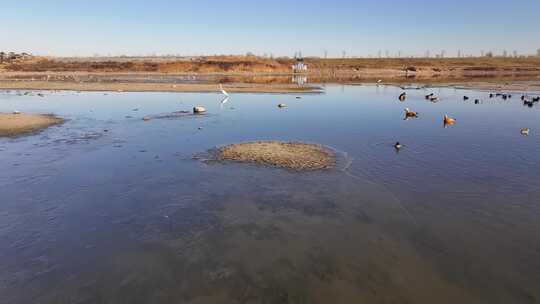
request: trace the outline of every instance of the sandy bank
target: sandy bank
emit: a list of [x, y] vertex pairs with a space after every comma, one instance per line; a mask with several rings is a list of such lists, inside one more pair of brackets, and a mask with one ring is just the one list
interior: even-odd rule
[[18, 114], [4, 113], [0, 113], [0, 137], [11, 136], [15, 136], [35, 132], [60, 123], [64, 120], [51, 114], [28, 114], [24, 113]]
[[226, 160], [253, 163], [301, 171], [306, 171], [326, 169], [333, 167], [335, 163], [335, 156], [329, 151], [321, 146], [317, 145], [300, 143], [287, 143], [275, 141], [260, 141], [247, 143], [235, 144], [223, 147], [218, 150], [218, 158], [221, 160]]
[[[149, 82], [125, 83], [68, 82], [24, 81], [0, 81], [0, 89], [43, 90], [60, 90], [83, 91], [120, 91], [143, 92], [219, 92], [219, 87], [215, 84], [191, 84], [187, 83], [177, 84]], [[237, 84], [229, 84], [224, 87], [230, 93], [317, 93], [321, 91], [318, 87], [310, 86], [300, 86], [293, 84], [261, 84], [239, 83]]]

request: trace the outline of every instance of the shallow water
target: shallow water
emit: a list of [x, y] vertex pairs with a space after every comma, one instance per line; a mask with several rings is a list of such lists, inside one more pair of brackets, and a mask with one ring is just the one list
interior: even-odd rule
[[[0, 111], [52, 112], [69, 119], [66, 123], [27, 137], [0, 138], [0, 303], [449, 303], [539, 303], [540, 295], [540, 106], [524, 107], [516, 91], [512, 99], [488, 98], [488, 92], [447, 89], [409, 90], [406, 102], [398, 102], [399, 88], [368, 86], [328, 86], [323, 95], [309, 95], [235, 94], [223, 105], [218, 94], [45, 92], [45, 96], [17, 96], [16, 92], [0, 91]], [[321, 143], [339, 151], [340, 165], [332, 171], [301, 173], [252, 165], [204, 163], [192, 157], [214, 147], [236, 142], [271, 139]], [[167, 117], [170, 112], [190, 109], [195, 105], [205, 105], [208, 115]], [[420, 113], [419, 119], [403, 120], [404, 106]], [[441, 117], [446, 113], [458, 120], [456, 125], [444, 128]], [[423, 96], [432, 91], [442, 98], [437, 104], [426, 101]], [[398, 140], [405, 146], [398, 154], [392, 146]], [[528, 138], [519, 134], [523, 126], [532, 129]], [[147, 115], [166, 118], [141, 121]], [[277, 108], [278, 103], [288, 103], [286, 110]], [[463, 94], [472, 98], [463, 102]]]

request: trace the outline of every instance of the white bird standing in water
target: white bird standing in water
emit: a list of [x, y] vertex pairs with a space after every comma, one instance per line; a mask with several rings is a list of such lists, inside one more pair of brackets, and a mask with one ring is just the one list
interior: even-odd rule
[[222, 94], [228, 97], [229, 97], [229, 95], [223, 88], [222, 84], [220, 84], [220, 89]]

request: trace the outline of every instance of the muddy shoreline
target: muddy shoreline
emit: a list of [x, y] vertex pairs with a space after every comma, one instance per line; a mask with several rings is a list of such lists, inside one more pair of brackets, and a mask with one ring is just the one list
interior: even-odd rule
[[[181, 83], [177, 84], [163, 83], [153, 83], [149, 82], [143, 83], [92, 83], [58, 82], [30, 81], [0, 81], [0, 89], [13, 90], [54, 90], [77, 91], [95, 91], [158, 92], [182, 92], [205, 93], [219, 92], [219, 87], [215, 84], [191, 84]], [[305, 86], [301, 87], [294, 85], [275, 85], [253, 84], [238, 83], [225, 86], [225, 89], [230, 93], [279, 93], [321, 93], [321, 88], [314, 86]]]
[[511, 76], [507, 75], [491, 76], [459, 77], [444, 76], [430, 77], [406, 77], [398, 75], [391, 76], [382, 74], [350, 75], [327, 76], [314, 74], [299, 75], [281, 74], [202, 74], [196, 75], [152, 73], [93, 73], [77, 72], [73, 73], [63, 72], [46, 73], [28, 72], [2, 72], [0, 76], [0, 89], [11, 90], [56, 90], [79, 91], [120, 91], [143, 92], [219, 92], [218, 84], [222, 83], [229, 93], [260, 93], [293, 94], [323, 93], [322, 85], [372, 85], [376, 84], [398, 86], [407, 89], [416, 88], [449, 87], [466, 89], [520, 91], [540, 91], [540, 76]]
[[[85, 83], [26, 81], [0, 81], [0, 89], [5, 90], [50, 90], [73, 91], [86, 91], [109, 92], [113, 91], [122, 92], [173, 92], [196, 93], [214, 93], [219, 92], [215, 84], [182, 84], [154, 83]], [[441, 81], [433, 82], [426, 80], [419, 82], [409, 82], [390, 80], [380, 83], [379, 85], [397, 86], [407, 90], [410, 89], [418, 89], [444, 87], [462, 89], [488, 90], [499, 91], [540, 91], [540, 80], [526, 81], [503, 81], [499, 82], [495, 81]], [[238, 83], [227, 84], [225, 88], [229, 93], [262, 93], [285, 94], [316, 94], [323, 93], [322, 85], [372, 85], [379, 84], [375, 81], [363, 81], [359, 82], [337, 82], [319, 83], [307, 86], [300, 87], [295, 85]]]
[[334, 154], [320, 145], [295, 142], [265, 141], [252, 142], [233, 144], [217, 149], [217, 158], [221, 161], [231, 161], [243, 163], [249, 163], [298, 171], [307, 171], [324, 170], [334, 167], [336, 162], [336, 158]]
[[60, 124], [65, 120], [52, 114], [41, 114], [21, 113], [15, 112], [17, 113], [0, 113], [0, 137], [13, 137], [38, 132], [52, 126]]

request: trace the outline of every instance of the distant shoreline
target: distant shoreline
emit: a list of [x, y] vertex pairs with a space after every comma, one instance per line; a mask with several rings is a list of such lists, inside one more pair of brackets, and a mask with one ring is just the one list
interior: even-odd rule
[[[540, 79], [491, 78], [481, 79], [477, 78], [453, 79], [433, 79], [425, 78], [419, 79], [385, 78], [382, 82], [368, 78], [364, 79], [350, 80], [330, 79], [325, 82], [318, 82], [301, 85], [287, 83], [237, 82], [223, 83], [225, 90], [230, 93], [258, 93], [281, 94], [317, 94], [324, 93], [323, 85], [384, 85], [401, 87], [405, 90], [442, 87], [449, 87], [461, 89], [466, 89], [525, 92], [534, 91], [540, 92]], [[86, 82], [64, 81], [20, 80], [6, 80], [0, 78], [0, 90], [42, 90], [108, 92], [166, 92], [199, 93], [220, 93], [218, 84], [213, 82], [193, 83], [181, 83], [161, 82], [155, 79], [150, 79], [146, 81], [112, 82]]]
[[[493, 90], [519, 90], [523, 91], [540, 90], [540, 57], [512, 58], [507, 57], [447, 58], [347, 58], [341, 59], [305, 58], [301, 59], [285, 58], [273, 58], [250, 56], [219, 56], [170, 58], [166, 57], [147, 57], [141, 58], [121, 57], [71, 58], [27, 56], [21, 59], [0, 64], [0, 89], [99, 91], [183, 92], [218, 92], [218, 84], [223, 84], [227, 91], [234, 93], [321, 93], [320, 84], [361, 84], [384, 83], [389, 85], [406, 86], [411, 84], [424, 86], [457, 87]], [[307, 68], [299, 73], [293, 73], [293, 66], [299, 62]]]
[[[173, 92], [196, 93], [216, 93], [220, 92], [216, 84], [206, 83], [197, 84], [181, 83], [176, 84], [166, 83], [145, 82], [129, 83], [86, 83], [64, 82], [26, 81], [0, 81], [0, 89], [11, 90], [53, 90], [72, 91], [133, 92]], [[300, 86], [289, 84], [260, 84], [240, 83], [226, 84], [224, 89], [231, 93], [264, 93], [287, 94], [297, 93], [298, 94], [314, 94], [322, 92], [321, 88], [314, 86]]]

